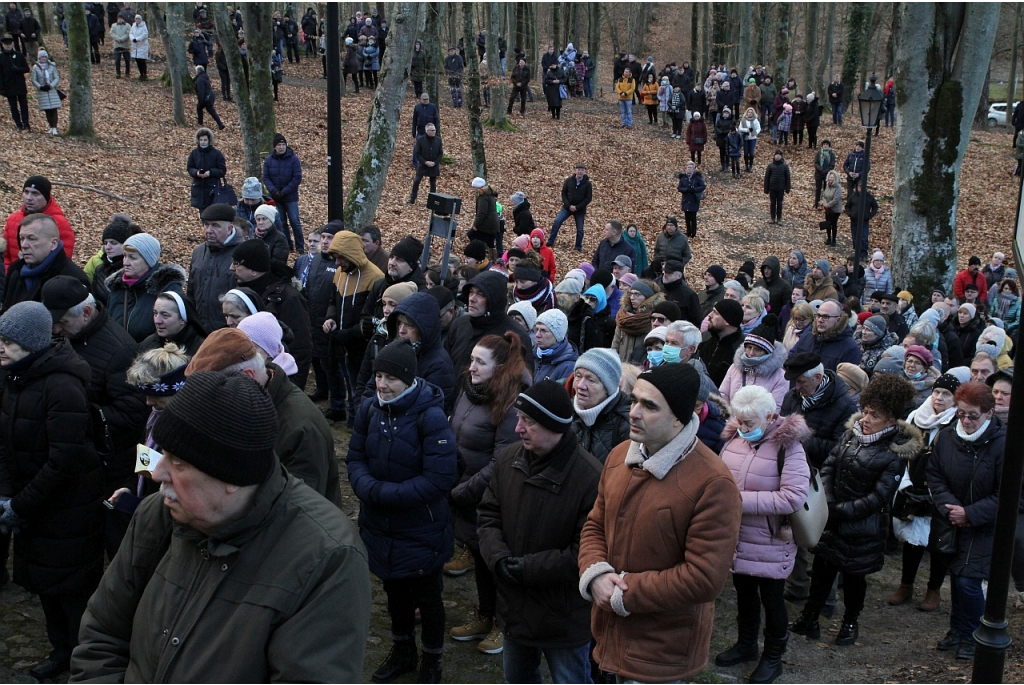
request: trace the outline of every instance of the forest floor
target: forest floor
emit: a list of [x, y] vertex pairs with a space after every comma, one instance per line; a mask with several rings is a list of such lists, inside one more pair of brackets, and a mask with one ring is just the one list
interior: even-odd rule
[[[172, 124], [170, 92], [157, 81], [115, 80], [111, 60], [93, 68], [95, 143], [46, 135], [43, 117], [31, 99], [33, 133], [16, 133], [5, 108], [0, 114], [0, 130], [4, 130], [5, 164], [0, 169], [0, 204], [7, 213], [19, 207], [21, 184], [28, 175], [44, 174], [54, 181], [97, 187], [133, 200], [126, 203], [86, 190], [54, 185], [54, 195], [79, 235], [75, 258], [82, 264], [100, 247], [101, 231], [113, 212], [127, 212], [164, 243], [163, 260], [187, 265], [190, 249], [202, 239], [198, 218], [189, 205], [189, 178], [184, 168], [196, 127], [177, 128]], [[559, 186], [577, 161], [585, 161], [595, 188], [583, 251], [588, 257], [599, 241], [605, 220], [635, 221], [651, 247], [665, 217], [680, 212], [675, 175], [689, 158], [683, 143], [669, 138], [670, 130], [648, 125], [643, 107], [635, 108], [633, 131], [619, 129], [617, 107], [606, 89], [604, 99], [566, 101], [560, 122], [547, 115], [540, 90], [513, 132], [484, 131], [490, 180], [504, 202], [518, 189], [528, 193], [538, 225], [548, 227], [560, 206]], [[826, 623], [829, 639], [813, 643], [797, 636], [791, 641], [782, 682], [966, 682], [971, 666], [933, 648], [948, 626], [949, 596], [945, 587], [940, 612], [924, 615], [911, 606], [891, 608], [884, 601], [898, 582], [899, 557], [888, 557], [884, 570], [871, 576], [860, 641], [856, 647], [840, 649], [830, 643], [841, 615]], [[743, 261], [803, 249], [810, 260], [825, 256], [838, 263], [852, 250], [844, 218], [838, 248], [825, 248], [816, 224], [822, 216], [813, 210], [813, 153], [805, 148], [785, 148], [794, 179], [781, 226], [768, 226], [768, 198], [762, 191], [763, 170], [771, 149], [765, 139], [759, 146], [755, 172], [736, 180], [718, 172], [716, 150], [710, 148], [702, 166], [709, 187], [693, 249], [692, 279], [711, 263], [722, 263], [731, 275]], [[1009, 253], [1018, 196], [1009, 131], [972, 131], [960, 184], [958, 236], [961, 267], [972, 253], [986, 256], [996, 249]], [[324, 224], [327, 204], [325, 102], [318, 58], [286, 65], [277, 112], [278, 126], [302, 160], [301, 214], [305, 227]], [[23, 672], [46, 653], [44, 624], [37, 600], [10, 584], [0, 594], [0, 682], [26, 681]], [[388, 248], [409, 232], [422, 238], [430, 215], [423, 205], [405, 205], [411, 181], [410, 95], [403, 109], [403, 128], [376, 218]], [[464, 112], [453, 109], [444, 89], [441, 100], [441, 136], [454, 163], [443, 168], [438, 189], [470, 200], [473, 175]], [[871, 245], [887, 251], [892, 208], [894, 131], [887, 128], [875, 139], [870, 183], [882, 209], [872, 228]], [[471, 643], [449, 643], [444, 678], [451, 682], [501, 682], [501, 657], [479, 655]], [[370, 95], [365, 92], [343, 99], [345, 169], [353, 169], [366, 136], [366, 116]], [[240, 132], [233, 106], [218, 99], [218, 109], [227, 125], [216, 141], [228, 159], [228, 179], [239, 192], [242, 184]], [[389, 630], [381, 585], [375, 582], [373, 618], [364, 674], [366, 680], [388, 650]], [[476, 603], [472, 574], [445, 581], [449, 627], [462, 623]], [[1006, 681], [1024, 681], [1024, 612], [1010, 610], [1010, 631], [1016, 642], [1007, 655]], [[734, 593], [730, 584], [719, 600], [712, 655], [735, 640]], [[849, 119], [845, 128], [824, 123], [818, 139], [831, 139], [841, 161], [864, 132]], [[555, 253], [563, 273], [583, 259], [571, 250], [572, 228], [566, 225]], [[702, 680], [729, 682], [744, 678], [748, 667], [708, 670]], [[58, 43], [50, 51], [63, 77], [67, 74], [66, 50]], [[343, 462], [349, 432], [335, 427], [339, 457]], [[345, 513], [354, 517], [358, 505], [346, 483]], [[193, 99], [186, 97], [186, 110], [194, 123]], [[154, 59], [149, 72], [158, 74], [163, 64]], [[67, 109], [61, 111], [61, 131], [67, 124]], [[470, 209], [460, 223], [469, 224]]]

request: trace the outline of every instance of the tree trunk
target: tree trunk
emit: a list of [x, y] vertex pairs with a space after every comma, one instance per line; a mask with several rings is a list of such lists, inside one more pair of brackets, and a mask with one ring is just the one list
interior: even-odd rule
[[[254, 112], [251, 104], [249, 89], [245, 80], [241, 54], [236, 40], [227, 39], [222, 41], [236, 106], [239, 118], [243, 148], [245, 177], [262, 177], [262, 160]], [[230, 36], [235, 34], [227, 8], [223, 3], [212, 3], [209, 8], [219, 36]]]
[[528, 24], [529, 12], [527, 3], [523, 2], [515, 2], [515, 29], [514, 40], [510, 40], [510, 51], [509, 56], [514, 57], [514, 49], [517, 48], [521, 50], [527, 55], [526, 46], [528, 42]]
[[886, 60], [884, 77], [890, 77], [894, 72], [896, 47], [896, 43], [900, 30], [900, 19], [901, 15], [899, 2], [892, 2], [892, 6], [890, 30], [886, 46]]
[[773, 71], [773, 80], [780, 89], [785, 84], [789, 69], [790, 37], [789, 33], [792, 3], [778, 3], [775, 25], [776, 29], [775, 61]]
[[[194, 84], [187, 63], [185, 38], [186, 32], [190, 28], [182, 21], [185, 11], [184, 4], [179, 2], [163, 3], [164, 14], [163, 21], [163, 38], [167, 59], [165, 70], [161, 77], [161, 83], [165, 86], [172, 86], [172, 93], [178, 88], [182, 94], [195, 92]], [[175, 87], [175, 79], [179, 85]]]
[[505, 80], [501, 74], [500, 52], [498, 44], [501, 33], [502, 16], [505, 11], [505, 3], [495, 2], [485, 5], [489, 11], [489, 25], [486, 40], [486, 47], [488, 58], [488, 81], [490, 92], [490, 116], [488, 122], [491, 126], [503, 128], [506, 120], [505, 103]]
[[187, 3], [173, 3], [181, 11], [176, 11], [173, 17], [168, 14], [168, 26], [172, 36], [180, 41], [179, 57], [176, 66], [180, 74], [183, 94], [195, 94], [195, 85], [189, 68], [186, 37], [191, 36], [194, 26], [191, 14], [192, 10]]
[[[818, 53], [815, 68], [815, 72], [814, 83], [824, 89], [815, 91], [820, 101], [826, 94], [824, 87], [826, 82], [824, 78], [824, 74], [826, 65], [830, 64], [834, 47], [834, 38], [836, 22], [837, 7], [837, 3], [829, 3], [826, 24], [825, 46], [823, 51]], [[828, 74], [830, 80], [832, 75]]]
[[167, 58], [168, 68], [165, 72], [169, 80], [172, 89], [173, 117], [175, 126], [187, 126], [188, 122], [184, 110], [181, 76], [180, 72], [169, 66], [177, 62], [177, 56], [174, 51], [179, 47], [169, 34], [166, 23], [167, 10], [167, 3], [159, 4], [154, 2], [150, 13], [150, 25], [161, 38]]
[[580, 50], [580, 39], [579, 16], [580, 3], [571, 3], [570, 7], [569, 26], [569, 37], [578, 53]]
[[901, 33], [897, 41], [895, 81], [897, 109], [894, 211], [892, 222], [893, 281], [912, 292], [928, 292], [939, 283], [950, 289], [957, 267], [956, 222], [961, 166], [969, 140], [972, 121], [989, 62], [998, 25], [999, 5], [994, 3], [902, 3]]
[[702, 79], [706, 76], [707, 71], [712, 55], [711, 7], [701, 2], [701, 60], [704, 71], [697, 72], [697, 76]]
[[92, 92], [89, 35], [84, 5], [80, 3], [69, 3], [67, 18], [68, 22], [68, 56], [69, 60], [68, 79], [64, 88], [68, 90], [69, 120], [67, 135], [93, 139], [95, 135], [93, 124], [93, 96]]
[[745, 74], [747, 66], [752, 65], [752, 37], [753, 5], [748, 2], [744, 2], [739, 7], [739, 17], [738, 66], [741, 76]]
[[[50, 17], [46, 3], [38, 2], [33, 4], [35, 9], [34, 14], [40, 25], [40, 35], [49, 35], [51, 31], [50, 29], [51, 25]], [[40, 39], [40, 45], [43, 46], [44, 42]]]
[[244, 25], [246, 44], [250, 65], [250, 90], [249, 97], [254, 116], [256, 143], [261, 154], [268, 155], [272, 149], [272, 140], [276, 130], [276, 117], [274, 105], [271, 71], [271, 57], [273, 50], [273, 10], [270, 4], [249, 2], [244, 4]]
[[422, 45], [424, 53], [424, 65], [426, 76], [425, 89], [433, 103], [437, 106], [439, 124], [442, 120], [440, 101], [440, 73], [442, 65], [442, 54], [441, 31], [444, 24], [442, 14], [444, 10], [445, 3], [439, 2], [428, 2], [423, 10], [426, 14]]
[[[983, 85], [974, 116], [974, 123], [983, 126], [987, 125], [987, 113], [990, 105], [989, 96], [991, 73], [991, 64], [990, 61], [986, 70]], [[1008, 124], [1012, 113], [1012, 109], [1008, 109], [1006, 114]]]
[[[472, 154], [474, 175], [487, 179], [487, 173], [483, 134], [480, 117], [481, 112], [480, 78], [477, 59], [469, 58], [466, 67], [466, 109]], [[466, 45], [470, 45], [475, 36], [473, 20], [473, 3], [466, 2], [462, 4], [463, 24], [463, 37]]]
[[712, 47], [711, 58], [715, 65], [717, 65], [725, 62], [727, 58], [728, 38], [728, 29], [729, 23], [726, 13], [726, 7], [725, 3], [718, 2], [711, 4], [711, 14], [713, 22], [712, 29]]
[[847, 103], [853, 102], [863, 89], [863, 82], [858, 79], [858, 69], [861, 62], [862, 53], [866, 50], [864, 39], [870, 20], [870, 4], [863, 2], [855, 2], [851, 4], [849, 19], [847, 23], [848, 35], [847, 46], [843, 56], [842, 73], [842, 83], [844, 87], [844, 96]]
[[538, 11], [539, 13], [539, 3], [528, 3], [528, 8], [530, 13], [527, 25], [528, 29], [528, 44], [526, 52], [527, 58], [527, 64], [532, 67], [534, 76], [538, 73], [540, 66], [540, 60], [541, 44], [539, 30]]
[[760, 64], [767, 64], [767, 41], [769, 32], [768, 28], [770, 20], [770, 3], [760, 3], [758, 7], [758, 25], [755, 40], [755, 61]]
[[597, 3], [588, 3], [588, 35], [587, 44], [589, 53], [595, 64], [595, 69], [592, 75], [592, 95], [596, 96], [598, 88], [598, 81], [601, 70], [600, 52], [601, 40], [601, 17], [598, 5]]
[[819, 20], [819, 4], [815, 2], [810, 2], [807, 7], [805, 14], [805, 25], [803, 71], [803, 88], [805, 93], [813, 91], [817, 94], [822, 94], [821, 85], [816, 79], [815, 65], [817, 53], [817, 44], [818, 36], [817, 27]]
[[561, 2], [551, 2], [552, 18], [552, 33], [550, 39], [550, 44], [554, 45], [556, 49], [556, 53], [560, 53], [564, 46], [561, 42], [562, 26], [562, 11]]
[[696, 70], [698, 63], [698, 39], [700, 23], [700, 9], [702, 5], [698, 3], [691, 3], [691, 19], [690, 24], [691, 34], [690, 57], [691, 66]]
[[868, 57], [874, 57], [876, 50], [872, 48], [874, 44], [872, 39], [875, 31], [875, 24], [878, 14], [876, 3], [870, 3], [869, 17], [864, 28], [864, 35], [862, 41], [861, 58], [858, 70], [859, 77], [857, 93], [861, 90], [868, 81], [869, 76], [873, 71], [868, 62]]
[[1021, 16], [1022, 4], [1019, 2], [1015, 4], [1013, 38], [1012, 42], [1011, 59], [1006, 100], [1006, 109], [1007, 123], [1009, 124], [1012, 116], [1014, 103], [1016, 99], [1016, 91], [1017, 69], [1019, 42], [1019, 35]]
[[391, 29], [380, 75], [380, 83], [373, 96], [368, 134], [364, 148], [354, 173], [345, 206], [345, 226], [365, 226], [373, 223], [394, 150], [400, 119], [402, 102], [406, 88], [405, 71], [410, 62], [423, 2], [398, 2], [389, 7]]
[[458, 22], [457, 23], [458, 15], [455, 2], [448, 2], [446, 9], [447, 13], [448, 45], [451, 46], [457, 46], [458, 41], [458, 37], [460, 33], [457, 28]]

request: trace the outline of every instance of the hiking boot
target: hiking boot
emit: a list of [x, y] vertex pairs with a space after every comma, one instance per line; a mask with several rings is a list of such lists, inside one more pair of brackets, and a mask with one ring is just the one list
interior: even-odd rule
[[798, 619], [797, 621], [790, 625], [790, 631], [808, 638], [816, 640], [820, 638], [820, 625], [817, 616], [811, 614], [805, 611]]
[[955, 654], [955, 659], [966, 660], [974, 660], [976, 649], [976, 645], [973, 639], [970, 641], [960, 642]]
[[960, 644], [960, 640], [958, 636], [953, 633], [953, 631], [947, 631], [946, 635], [936, 644], [936, 649], [939, 651], [951, 651], [958, 648]]
[[852, 622], [843, 621], [835, 642], [836, 646], [846, 646], [853, 645], [859, 636], [859, 627], [856, 621]]
[[475, 568], [475, 561], [472, 553], [468, 547], [463, 547], [461, 551], [450, 560], [444, 564], [443, 569], [445, 574], [451, 576], [460, 576]]
[[896, 590], [888, 599], [888, 605], [897, 606], [907, 603], [913, 596], [913, 585], [901, 584]]
[[500, 628], [496, 627], [477, 645], [477, 650], [482, 653], [489, 654], [498, 654], [503, 652], [503, 633]]
[[479, 613], [474, 613], [473, 618], [467, 623], [461, 626], [454, 627], [450, 631], [450, 636], [457, 641], [468, 641], [488, 637], [494, 628], [494, 623], [493, 618], [480, 616]]
[[940, 591], [927, 588], [925, 597], [922, 602], [917, 606], [918, 610], [926, 612], [933, 612], [938, 609], [940, 602]]
[[416, 670], [418, 665], [418, 651], [413, 638], [394, 642], [385, 660], [372, 675], [372, 681], [379, 683], [389, 682], [399, 676]]
[[417, 683], [442, 683], [442, 654], [423, 652], [421, 659], [418, 679]]

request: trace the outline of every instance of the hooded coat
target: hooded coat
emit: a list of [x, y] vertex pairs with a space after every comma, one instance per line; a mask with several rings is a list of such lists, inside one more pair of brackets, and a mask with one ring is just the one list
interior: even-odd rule
[[[762, 439], [751, 443], [738, 435], [738, 423], [735, 417], [729, 420], [722, 435], [726, 441], [720, 455], [736, 482], [742, 499], [743, 511], [736, 550], [730, 570], [734, 573], [765, 578], [786, 579], [792, 571], [797, 547], [785, 518], [803, 506], [808, 496], [810, 472], [801, 442], [811, 435], [801, 415], [792, 415], [778, 419], [768, 426]], [[779, 455], [784, 455], [780, 474]]]
[[368, 553], [370, 570], [381, 580], [420, 578], [436, 572], [452, 556], [454, 545], [448, 494], [456, 479], [457, 455], [455, 440], [443, 410], [443, 396], [439, 388], [419, 378], [407, 391], [387, 404], [381, 404], [377, 397], [363, 401], [357, 414], [346, 460], [349, 480], [360, 503], [359, 530]]
[[302, 171], [299, 158], [290, 147], [286, 147], [285, 153], [280, 155], [275, 152], [265, 158], [263, 168], [263, 182], [269, 193], [281, 192], [279, 203], [287, 203], [298, 202], [299, 198], [298, 188], [302, 181]]
[[23, 522], [21, 532], [14, 535], [14, 582], [33, 593], [48, 596], [89, 596], [96, 587], [103, 572], [104, 510], [99, 500], [105, 497], [102, 464], [93, 447], [91, 419], [86, 389], [91, 381], [91, 367], [74, 353], [69, 343], [63, 342], [0, 372], [4, 384], [0, 416], [0, 495], [11, 497], [11, 506]]
[[497, 199], [497, 193], [489, 184], [477, 193], [475, 203], [476, 212], [473, 224], [473, 228], [480, 233], [497, 236], [500, 231], [500, 221], [496, 207]]
[[709, 377], [716, 386], [721, 386], [733, 362], [737, 350], [741, 350], [744, 337], [742, 330], [736, 329], [733, 333], [720, 337], [713, 333], [697, 347], [697, 357], [705, 364]]
[[861, 444], [851, 429], [863, 416], [859, 412], [846, 421], [847, 431], [825, 461], [820, 471], [822, 486], [829, 508], [828, 522], [819, 543], [813, 550], [815, 555], [821, 554], [844, 573], [867, 574], [876, 572], [883, 567], [889, 527], [888, 516], [896, 491], [909, 460], [914, 458], [924, 446], [924, 439], [919, 429], [903, 421], [897, 421], [897, 430], [871, 444]]
[[729, 368], [719, 386], [721, 396], [728, 402], [743, 387], [750, 385], [760, 386], [769, 392], [775, 399], [776, 407], [780, 408], [789, 389], [789, 382], [785, 378], [784, 363], [788, 357], [788, 352], [781, 342], [775, 342], [773, 353], [758, 366], [744, 366], [742, 362], [745, 351], [742, 345], [735, 351], [733, 364]]
[[594, 347], [610, 347], [616, 330], [615, 319], [611, 316], [610, 307], [606, 304], [600, 311], [595, 313], [590, 305], [580, 298], [573, 306], [567, 315], [568, 323], [567, 338], [581, 354]]
[[[770, 293], [769, 308], [772, 313], [780, 314], [784, 305], [791, 302], [792, 290], [793, 286], [785, 280], [781, 273], [781, 266], [778, 257], [772, 255], [765, 258], [760, 267], [762, 277], [755, 282], [754, 287], [760, 286], [766, 288]], [[769, 278], [765, 273], [766, 268], [770, 269], [772, 274]]]
[[527, 235], [537, 228], [532, 215], [530, 203], [528, 199], [524, 199], [521, 203], [515, 206], [512, 211], [513, 221], [513, 230], [516, 235]]
[[782, 270], [781, 275], [792, 287], [803, 286], [807, 275], [809, 271], [806, 260], [801, 250], [793, 250], [792, 254], [796, 255], [798, 260], [798, 266], [795, 268], [789, 266], [787, 261], [787, 266]]
[[342, 257], [352, 266], [347, 272], [337, 268], [333, 281], [334, 285], [332, 296], [333, 302], [327, 307], [325, 318], [334, 320], [338, 327], [331, 333], [330, 345], [347, 350], [349, 354], [361, 359], [367, 343], [361, 332], [361, 317], [373, 286], [384, 278], [383, 273], [369, 261], [363, 250], [361, 238], [354, 233], [347, 231], [339, 231], [332, 240], [328, 252], [333, 257]]
[[187, 276], [183, 268], [175, 264], [157, 264], [132, 286], [123, 281], [123, 269], [113, 272], [105, 281], [109, 293], [106, 310], [112, 320], [121, 325], [136, 342], [141, 342], [147, 337], [155, 333], [153, 318], [153, 307], [159, 294], [168, 291], [173, 291], [184, 296], [184, 287]]
[[437, 299], [427, 293], [415, 293], [399, 303], [388, 319], [387, 326], [390, 341], [396, 339], [398, 330], [398, 314], [409, 318], [419, 331], [420, 340], [416, 348], [417, 364], [417, 375], [438, 387], [443, 392], [445, 412], [449, 413], [455, 402], [455, 376], [450, 356], [444, 348], [441, 333], [440, 314]]
[[487, 301], [486, 312], [480, 316], [467, 315], [454, 320], [449, 326], [446, 344], [457, 378], [461, 377], [469, 366], [472, 349], [482, 337], [492, 334], [501, 336], [507, 331], [513, 331], [521, 338], [527, 370], [533, 375], [534, 366], [531, 335], [525, 329], [505, 313], [508, 295], [507, 277], [496, 271], [484, 271], [467, 283], [463, 290], [463, 297], [468, 299], [470, 288], [475, 287], [482, 291]]

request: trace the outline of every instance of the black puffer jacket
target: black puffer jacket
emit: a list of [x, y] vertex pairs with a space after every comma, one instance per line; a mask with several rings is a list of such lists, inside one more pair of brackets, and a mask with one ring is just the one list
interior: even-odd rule
[[851, 417], [847, 424], [848, 429], [819, 472], [829, 508], [829, 519], [819, 545], [814, 548], [815, 555], [821, 554], [844, 573], [867, 574], [876, 572], [883, 567], [888, 529], [888, 512], [906, 465], [924, 446], [924, 438], [917, 428], [902, 421], [897, 421], [897, 430], [875, 443], [862, 445], [851, 429], [862, 415], [858, 413]]
[[500, 222], [496, 207], [497, 193], [489, 184], [483, 188], [477, 195], [475, 202], [476, 213], [474, 219], [473, 228], [480, 233], [497, 236], [500, 230]]
[[489, 569], [494, 571], [498, 561], [509, 556], [524, 557], [523, 585], [513, 586], [497, 580], [497, 611], [505, 632], [510, 639], [527, 646], [553, 648], [577, 648], [591, 642], [590, 605], [578, 592], [579, 574], [577, 560], [582, 528], [596, 500], [602, 466], [579, 445], [571, 432], [566, 434], [550, 454], [540, 458], [526, 451], [520, 443], [497, 454], [494, 474], [478, 510], [480, 549]]
[[802, 406], [802, 397], [796, 388], [790, 389], [784, 398], [781, 408], [781, 415], [786, 416], [795, 413], [802, 414], [813, 435], [802, 442], [810, 466], [820, 470], [829, 454], [843, 436], [848, 419], [858, 411], [856, 402], [849, 396], [846, 384], [834, 371], [826, 370], [825, 373], [831, 381], [820, 402], [805, 412]]
[[103, 571], [103, 477], [101, 463], [92, 446], [92, 432], [86, 389], [90, 379], [90, 367], [73, 352], [70, 345], [63, 341], [0, 372], [4, 385], [0, 414], [0, 494], [11, 497], [14, 510], [24, 521], [22, 532], [14, 536], [14, 581], [32, 593], [51, 595], [89, 595], [96, 588]]
[[[108, 488], [114, 484], [118, 486], [133, 473], [136, 455], [136, 445], [144, 440], [146, 422], [150, 412], [146, 404], [144, 395], [126, 381], [126, 373], [138, 351], [137, 344], [126, 331], [101, 310], [71, 342], [72, 349], [91, 367], [91, 377], [87, 387], [88, 400], [101, 410], [110, 432], [114, 453], [104, 457], [104, 474]], [[101, 430], [101, 426], [95, 426], [96, 431]]]
[[580, 298], [573, 306], [568, 315], [567, 339], [576, 347], [580, 354], [597, 347], [610, 347], [616, 327], [615, 318], [610, 315], [610, 307], [606, 305], [603, 310], [595, 315], [592, 307]]
[[927, 480], [936, 510], [931, 514], [948, 520], [948, 510], [945, 505], [958, 505], [964, 507], [970, 526], [957, 528], [957, 551], [950, 567], [952, 574], [975, 578], [988, 578], [992, 553], [995, 519], [998, 506], [999, 483], [1002, 470], [1006, 428], [994, 415], [989, 425], [975, 442], [967, 442], [955, 432], [956, 423], [941, 431], [932, 442], [932, 456], [927, 467]]
[[187, 276], [183, 268], [174, 264], [162, 264], [158, 263], [140, 280], [130, 287], [122, 281], [123, 269], [113, 272], [105, 281], [109, 294], [107, 302], [107, 312], [112, 320], [123, 327], [135, 341], [140, 342], [156, 332], [153, 317], [153, 308], [158, 294], [168, 291], [173, 291], [183, 296]]
[[629, 439], [630, 432], [628, 415], [630, 410], [630, 402], [629, 397], [621, 392], [616, 392], [617, 396], [602, 409], [593, 425], [588, 427], [576, 413], [573, 417], [573, 424], [580, 446], [591, 454], [603, 464], [611, 450], [621, 443]]
[[525, 199], [513, 209], [513, 230], [516, 235], [529, 235], [531, 231], [535, 229], [536, 225], [532, 216], [531, 207], [528, 199]]

